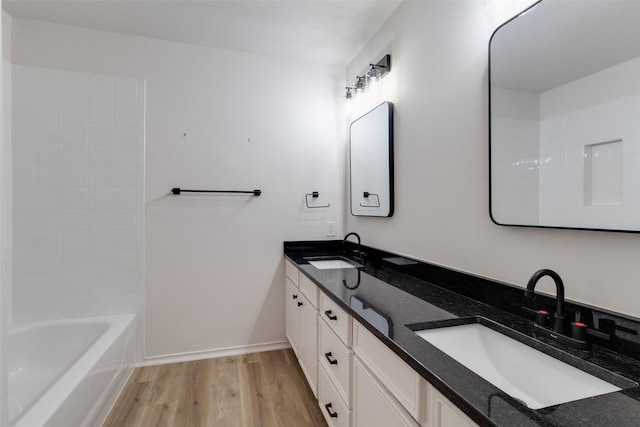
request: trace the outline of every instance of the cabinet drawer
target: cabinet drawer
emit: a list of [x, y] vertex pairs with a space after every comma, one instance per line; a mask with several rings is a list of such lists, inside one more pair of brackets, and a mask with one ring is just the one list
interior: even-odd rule
[[351, 346], [351, 317], [327, 296], [323, 293], [321, 293], [320, 302], [320, 317], [325, 320], [329, 326], [347, 347]]
[[349, 408], [351, 407], [350, 396], [351, 398], [351, 377], [352, 353], [330, 329], [324, 321], [319, 321], [319, 350], [318, 354], [320, 363], [323, 364], [326, 370], [330, 375], [338, 392]]
[[426, 398], [426, 381], [416, 372], [362, 325], [357, 322], [353, 322], [353, 351], [361, 359], [377, 378], [405, 408], [413, 417], [421, 423], [425, 421], [425, 409], [423, 403]]
[[285, 265], [286, 277], [290, 279], [297, 287], [298, 285], [298, 274], [299, 270], [298, 269], [294, 264], [289, 261], [285, 259]]
[[303, 274], [299, 274], [299, 287], [302, 292], [307, 298], [314, 308], [318, 308], [318, 294], [319, 290], [315, 283]]
[[330, 427], [351, 427], [351, 412], [342, 400], [323, 365], [320, 364], [319, 372], [318, 395], [318, 403], [321, 411]]
[[389, 393], [364, 366], [356, 356], [354, 363], [353, 427], [360, 427], [383, 426], [388, 427], [418, 427], [418, 425], [407, 412]]

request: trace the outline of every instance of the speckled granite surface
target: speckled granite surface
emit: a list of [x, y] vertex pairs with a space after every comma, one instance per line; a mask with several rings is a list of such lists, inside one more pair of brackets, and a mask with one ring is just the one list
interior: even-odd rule
[[[533, 334], [531, 309], [555, 306], [554, 299], [542, 296], [532, 302], [524, 297], [522, 289], [425, 263], [409, 261], [391, 253], [363, 246], [362, 250], [367, 254], [363, 268], [351, 269], [320, 270], [307, 263], [306, 257], [339, 254], [350, 258], [355, 245], [338, 241], [284, 242], [284, 254], [291, 261], [325, 293], [367, 328], [478, 424], [484, 426], [640, 426], [640, 347], [638, 335], [633, 332], [640, 330], [639, 320], [594, 308], [568, 303], [569, 314], [595, 328], [602, 319], [613, 320], [619, 326], [613, 338], [594, 338], [594, 348], [589, 351], [573, 350]], [[483, 322], [520, 341], [621, 387], [622, 391], [535, 410], [529, 409], [416, 335], [413, 330], [434, 326], [432, 322]]]

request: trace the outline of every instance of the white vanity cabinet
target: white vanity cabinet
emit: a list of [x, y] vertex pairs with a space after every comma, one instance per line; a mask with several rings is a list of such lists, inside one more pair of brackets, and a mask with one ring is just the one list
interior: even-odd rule
[[289, 262], [285, 260], [286, 270], [285, 318], [286, 335], [297, 357], [303, 372], [315, 396], [317, 396], [318, 362], [318, 313], [317, 309], [318, 301], [318, 290], [316, 285], [305, 276], [299, 273], [298, 269]]
[[286, 260], [286, 334], [327, 422], [330, 427], [476, 427], [478, 426], [365, 327], [356, 321], [334, 301], [318, 289], [314, 282], [301, 273], [294, 264]]

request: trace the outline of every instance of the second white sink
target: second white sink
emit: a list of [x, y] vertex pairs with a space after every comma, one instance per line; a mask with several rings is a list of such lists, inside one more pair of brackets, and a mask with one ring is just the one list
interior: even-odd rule
[[531, 409], [539, 409], [581, 399], [621, 390], [616, 386], [565, 363], [494, 330], [477, 323], [445, 327], [415, 331], [418, 335], [481, 377], [511, 396], [522, 401]]
[[335, 269], [356, 268], [361, 266], [344, 258], [340, 257], [331, 257], [333, 258], [317, 259], [307, 259], [309, 263], [313, 266], [318, 269]]

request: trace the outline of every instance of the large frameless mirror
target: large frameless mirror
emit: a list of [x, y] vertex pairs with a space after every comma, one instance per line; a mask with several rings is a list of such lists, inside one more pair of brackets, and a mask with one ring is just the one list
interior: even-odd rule
[[640, 24], [640, 1], [562, 1], [542, 0], [494, 31], [489, 45], [491, 216], [496, 224], [507, 225], [590, 229], [640, 232]]
[[351, 123], [350, 130], [350, 173], [351, 213], [355, 216], [372, 216], [389, 217], [393, 215], [393, 105], [389, 102], [385, 102]]

